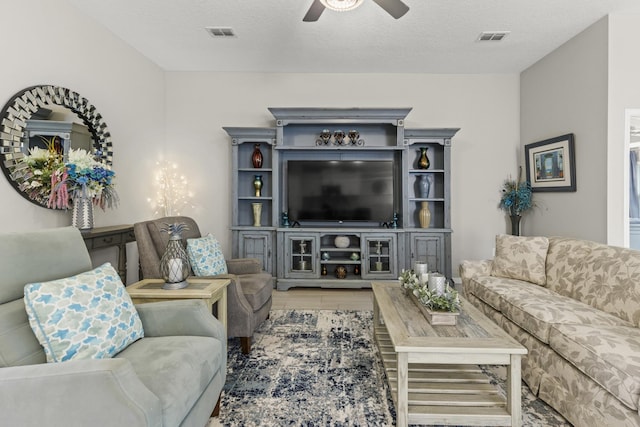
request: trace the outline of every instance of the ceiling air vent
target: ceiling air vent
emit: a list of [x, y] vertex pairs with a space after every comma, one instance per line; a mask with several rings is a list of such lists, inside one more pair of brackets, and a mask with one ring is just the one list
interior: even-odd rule
[[233, 29], [229, 27], [206, 27], [205, 29], [211, 36], [215, 38], [232, 37], [236, 37], [236, 35]]
[[487, 41], [501, 41], [511, 32], [507, 31], [486, 31], [481, 33], [477, 40], [482, 42]]

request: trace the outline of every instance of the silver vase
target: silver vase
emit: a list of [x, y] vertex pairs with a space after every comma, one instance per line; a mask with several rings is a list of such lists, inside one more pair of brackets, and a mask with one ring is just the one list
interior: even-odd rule
[[91, 230], [94, 226], [93, 204], [91, 199], [87, 197], [80, 197], [73, 200], [72, 221], [72, 225], [77, 228], [81, 230]]

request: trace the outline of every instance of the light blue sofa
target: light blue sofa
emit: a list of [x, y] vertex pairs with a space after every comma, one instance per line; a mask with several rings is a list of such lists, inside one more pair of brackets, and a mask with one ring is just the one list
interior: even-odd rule
[[0, 234], [0, 393], [0, 412], [3, 426], [83, 426], [95, 425], [121, 427], [144, 426], [184, 427], [188, 426], [205, 427], [215, 407], [226, 379], [226, 333], [220, 322], [212, 316], [202, 301], [189, 300], [138, 305], [137, 309], [143, 324], [145, 337], [135, 342], [111, 359], [92, 360], [75, 360], [59, 363], [46, 363], [45, 354], [30, 327], [23, 300], [24, 284], [68, 277], [91, 269], [91, 261], [80, 232], [72, 226], [54, 229], [29, 232]]

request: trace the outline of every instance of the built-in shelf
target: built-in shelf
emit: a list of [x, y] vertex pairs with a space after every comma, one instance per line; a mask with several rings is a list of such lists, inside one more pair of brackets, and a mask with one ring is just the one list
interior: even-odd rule
[[[412, 108], [269, 108], [275, 119], [274, 127], [224, 127], [231, 138], [232, 152], [232, 240], [234, 257], [253, 257], [262, 259], [265, 270], [274, 275], [278, 289], [287, 289], [293, 286], [348, 288], [370, 287], [371, 280], [395, 280], [402, 268], [411, 268], [415, 260], [428, 261], [430, 268], [451, 277], [451, 252], [450, 185], [451, 177], [450, 162], [451, 139], [458, 130], [450, 128], [404, 129], [404, 120]], [[397, 227], [390, 227], [392, 221], [362, 221], [361, 227], [350, 227], [328, 222], [320, 228], [321, 222], [298, 222], [299, 228], [285, 227], [282, 213], [289, 212], [287, 198], [287, 173], [292, 161], [310, 161], [340, 160], [393, 162], [393, 210], [397, 216]], [[344, 146], [334, 143], [336, 130], [359, 132], [358, 146], [345, 139]], [[428, 202], [431, 213], [430, 228], [420, 228], [418, 212], [423, 202]], [[250, 159], [257, 144], [263, 155], [263, 168], [254, 168]], [[348, 235], [352, 240], [348, 248], [334, 248], [333, 239], [339, 235]], [[422, 149], [426, 148], [431, 168], [419, 169], [417, 163]], [[254, 175], [262, 175], [263, 187], [261, 197], [254, 196], [253, 185]], [[254, 227], [254, 203], [262, 203], [260, 226]], [[329, 143], [321, 145], [316, 144], [325, 129], [332, 133]], [[336, 277], [335, 269], [342, 266], [347, 272], [345, 279]], [[430, 181], [429, 192], [419, 185], [424, 178]], [[322, 259], [323, 252], [329, 254], [329, 259]], [[305, 181], [304, 185], [322, 185]], [[357, 254], [358, 260], [350, 258], [353, 253]]]

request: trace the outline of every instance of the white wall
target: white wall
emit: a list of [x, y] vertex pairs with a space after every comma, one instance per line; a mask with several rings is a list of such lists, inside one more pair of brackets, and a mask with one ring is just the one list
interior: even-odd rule
[[195, 218], [204, 232], [211, 232], [219, 238], [227, 255], [231, 252], [230, 215], [230, 141], [222, 126], [274, 126], [274, 121], [267, 107], [414, 107], [405, 122], [405, 127], [460, 127], [461, 131], [454, 137], [452, 145], [452, 189], [453, 267], [455, 276], [461, 259], [491, 258], [495, 235], [507, 231], [508, 221], [497, 207], [500, 196], [499, 191], [504, 179], [515, 174], [519, 143], [519, 79], [516, 75], [331, 74], [226, 74], [170, 72], [166, 77], [167, 154], [181, 166], [190, 181], [197, 200], [196, 208], [186, 212]]
[[[152, 217], [153, 211], [146, 199], [154, 194], [153, 178], [156, 161], [162, 158], [174, 160], [181, 166], [196, 196], [196, 207], [184, 212], [199, 221], [203, 232], [211, 232], [220, 237], [226, 254], [230, 255], [230, 141], [221, 126], [273, 126], [273, 120], [267, 108], [271, 106], [382, 107], [414, 107], [406, 123], [407, 127], [458, 127], [462, 129], [453, 140], [452, 220], [454, 273], [460, 260], [491, 257], [494, 235], [507, 231], [508, 221], [497, 207], [501, 182], [510, 174], [515, 175], [519, 140], [519, 79], [517, 75], [258, 74], [165, 73], [124, 43], [64, 2], [51, 2], [44, 0], [0, 1], [0, 13], [5, 17], [29, 17], [27, 32], [24, 19], [5, 19], [0, 29], [3, 40], [16, 40], [16, 46], [6, 56], [14, 67], [3, 66], [0, 70], [0, 96], [5, 102], [19, 90], [35, 84], [52, 84], [68, 87], [89, 99], [103, 115], [114, 140], [114, 163], [121, 202], [119, 209], [96, 213], [96, 226], [130, 223]], [[70, 213], [48, 210], [29, 203], [16, 193], [6, 180], [0, 178], [0, 194], [5, 202], [0, 213], [0, 231], [21, 230], [70, 225]]]
[[[102, 115], [111, 132], [114, 148], [114, 169], [117, 175], [117, 189], [121, 200], [119, 209], [96, 212], [96, 226], [130, 223], [149, 217], [151, 213], [146, 202], [146, 188], [151, 167], [164, 146], [164, 74], [161, 70], [130, 47], [65, 2], [42, 0], [0, 0], [0, 13], [3, 17], [0, 33], [4, 45], [0, 70], [0, 102], [3, 106], [14, 94], [27, 87], [38, 84], [51, 84], [66, 87], [86, 97]], [[14, 190], [6, 179], [0, 177], [0, 197], [3, 201], [0, 211], [0, 232], [71, 225], [70, 212], [48, 210], [28, 202]]]
[[638, 55], [638, 42], [640, 38], [640, 13], [634, 14], [612, 14], [609, 18], [609, 71], [608, 82], [609, 88], [608, 111], [608, 154], [607, 209], [608, 219], [607, 240], [609, 244], [624, 246], [627, 228], [625, 226], [628, 212], [625, 208], [626, 182], [628, 175], [628, 153], [624, 146], [625, 136], [625, 109], [640, 109], [640, 55]]
[[559, 235], [577, 237], [606, 243], [607, 234], [607, 83], [608, 21], [605, 17], [521, 73], [520, 138], [523, 152], [526, 144], [570, 133], [575, 134], [577, 192], [534, 193], [534, 200], [538, 207], [525, 215], [524, 235]]

